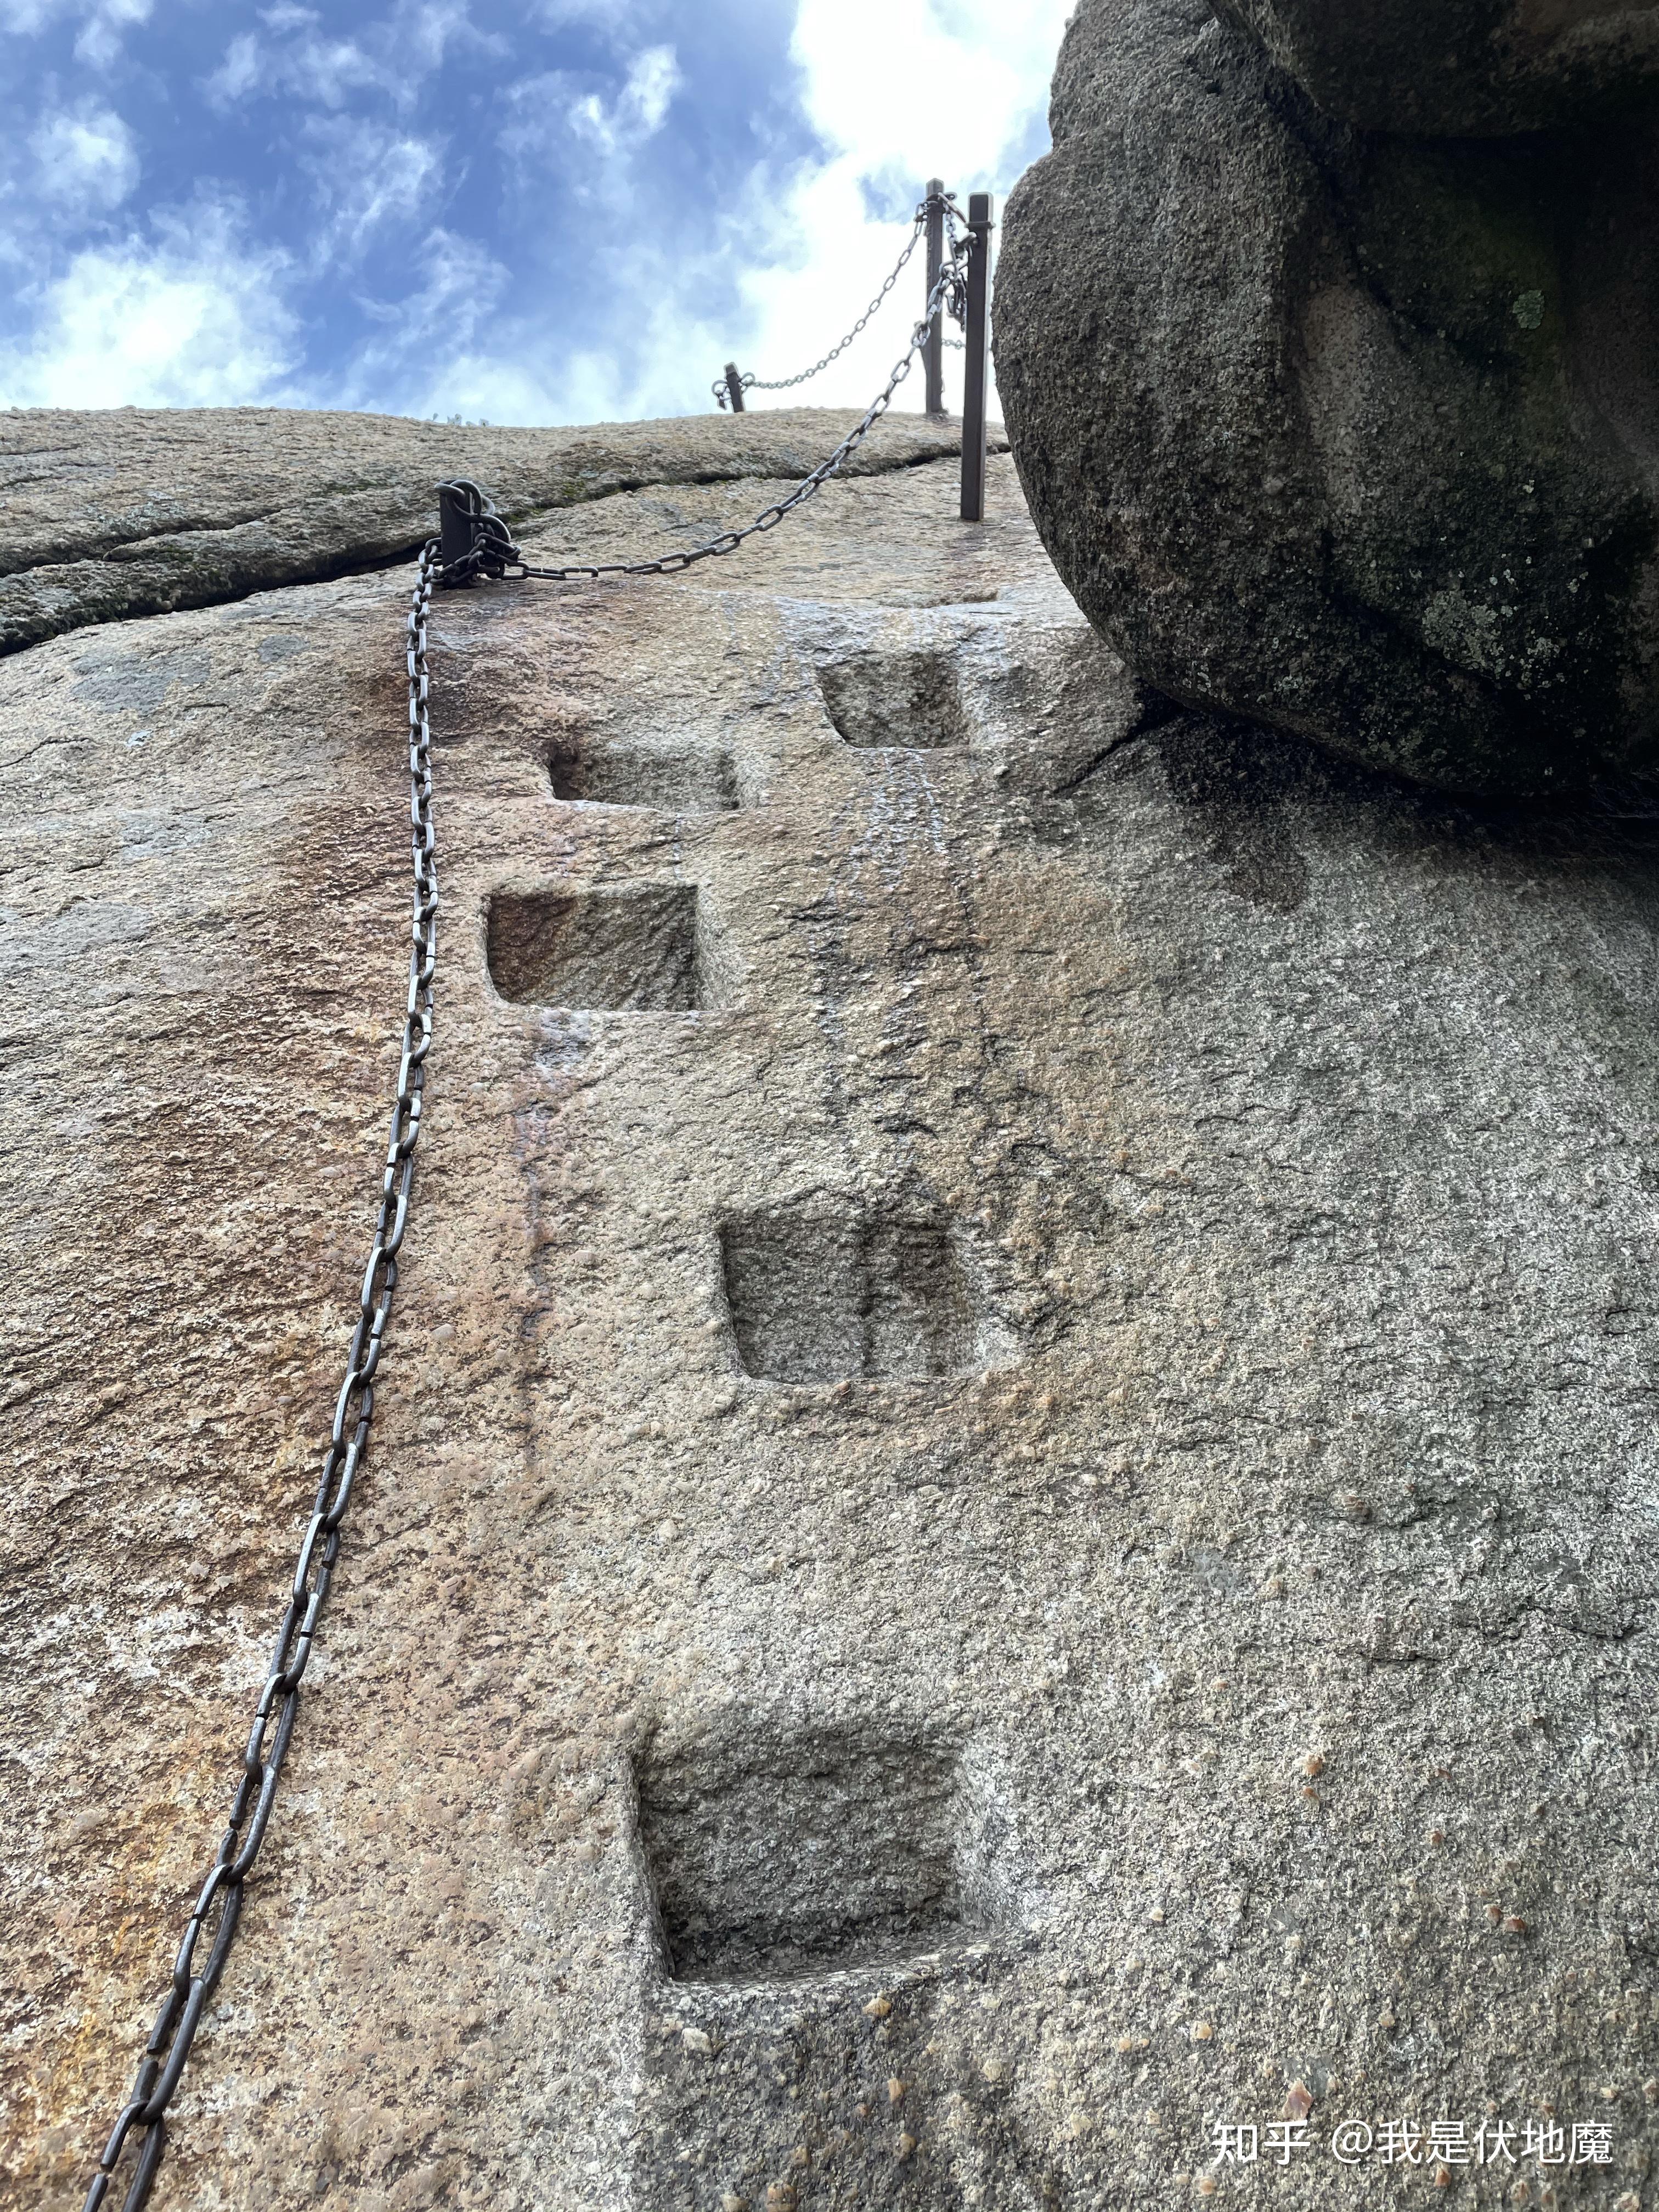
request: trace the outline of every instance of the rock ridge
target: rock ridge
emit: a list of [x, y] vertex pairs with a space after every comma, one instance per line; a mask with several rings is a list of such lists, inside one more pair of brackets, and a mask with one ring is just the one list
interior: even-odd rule
[[[274, 586], [325, 580], [409, 558], [434, 524], [434, 484], [446, 475], [477, 477], [513, 523], [646, 486], [785, 479], [807, 474], [860, 420], [856, 410], [805, 409], [550, 428], [440, 423], [341, 412], [245, 408], [222, 410], [15, 410], [0, 416], [0, 655], [76, 628], [220, 603]], [[849, 465], [848, 474], [872, 476], [959, 453], [961, 425], [951, 417], [888, 416]]]

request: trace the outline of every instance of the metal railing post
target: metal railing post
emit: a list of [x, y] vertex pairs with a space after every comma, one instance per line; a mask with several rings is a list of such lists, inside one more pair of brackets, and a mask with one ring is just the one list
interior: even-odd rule
[[458, 479], [438, 485], [441, 535], [441, 561], [445, 568], [459, 565], [471, 554], [477, 537], [476, 524], [483, 509], [483, 494], [470, 480]]
[[[933, 178], [927, 182], [926, 228], [927, 264], [925, 303], [932, 299], [942, 270], [945, 234], [944, 186], [941, 179]], [[924, 358], [926, 381], [925, 410], [929, 416], [944, 413], [943, 378], [943, 309], [935, 317], [926, 345]]]
[[737, 413], [745, 411], [741, 376], [735, 362], [728, 362], [725, 366], [724, 374], [729, 397], [729, 404], [732, 412]]
[[978, 522], [983, 520], [987, 456], [986, 407], [989, 378], [988, 314], [991, 235], [994, 226], [994, 199], [990, 193], [975, 193], [969, 196], [968, 223], [970, 234], [967, 279], [966, 349], [963, 428], [961, 516], [965, 520]]

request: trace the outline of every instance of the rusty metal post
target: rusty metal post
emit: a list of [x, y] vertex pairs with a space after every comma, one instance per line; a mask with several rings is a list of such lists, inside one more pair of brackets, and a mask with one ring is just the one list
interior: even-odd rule
[[734, 413], [745, 412], [742, 380], [738, 368], [734, 362], [729, 362], [725, 366], [724, 374], [728, 393], [731, 410]]
[[[927, 252], [927, 285], [924, 305], [932, 299], [943, 267], [945, 224], [943, 179], [929, 179], [927, 188], [926, 246]], [[944, 413], [943, 378], [943, 309], [934, 317], [924, 353], [926, 386], [925, 410], [929, 416]]]
[[987, 402], [989, 378], [988, 315], [991, 236], [994, 227], [994, 198], [989, 193], [975, 193], [969, 199], [969, 243], [967, 282], [966, 350], [963, 429], [961, 517], [975, 523], [983, 520], [987, 456]]

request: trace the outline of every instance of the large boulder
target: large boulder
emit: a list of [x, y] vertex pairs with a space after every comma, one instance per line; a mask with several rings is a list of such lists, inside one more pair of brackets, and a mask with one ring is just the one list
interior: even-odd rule
[[1358, 761], [1469, 793], [1550, 793], [1648, 762], [1659, 741], [1659, 259], [1650, 215], [1659, 204], [1659, 131], [1650, 113], [1585, 137], [1540, 136], [1510, 143], [1372, 137], [1323, 119], [1253, 40], [1196, 0], [1085, 0], [1067, 34], [1054, 85], [1053, 153], [1030, 170], [1010, 201], [998, 294], [998, 375], [1016, 459], [1045, 544], [1087, 614], [1141, 676], [1176, 697], [1285, 726]]
[[1659, 0], [1215, 0], [1216, 12], [1251, 29], [1327, 113], [1370, 129], [1451, 135], [1510, 133], [1566, 125], [1659, 85]]

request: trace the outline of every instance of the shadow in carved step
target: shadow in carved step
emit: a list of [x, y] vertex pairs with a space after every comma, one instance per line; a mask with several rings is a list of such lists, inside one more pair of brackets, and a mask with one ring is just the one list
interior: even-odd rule
[[637, 1777], [640, 1840], [658, 1911], [664, 1965], [675, 1981], [747, 1983], [800, 1978], [866, 1964], [891, 1968], [993, 1931], [1001, 1916], [957, 1753], [948, 1747], [826, 1731], [769, 1745], [692, 1748], [643, 1764]]
[[1036, 1942], [1006, 1778], [981, 1753], [872, 1722], [774, 1730], [757, 1718], [750, 1734], [726, 1730], [666, 1749], [654, 1743], [636, 1760], [637, 1852], [654, 1920], [656, 1954], [628, 2130], [632, 2202], [653, 2212], [706, 2212], [717, 2206], [942, 2212], [969, 2201], [1036, 2212], [1049, 2202], [1022, 2143], [1000, 2144], [988, 2175], [983, 2141], [948, 2141], [945, 2119], [961, 2107], [960, 2087], [985, 2088], [963, 2068]]
[[720, 1248], [725, 1292], [740, 1364], [750, 1378], [791, 1384], [830, 1383], [845, 1378], [915, 1379], [961, 1375], [1007, 1354], [1006, 1332], [984, 1310], [978, 1268], [957, 1226], [942, 1218], [785, 1207], [729, 1221], [720, 1228]]
[[826, 712], [837, 733], [848, 744], [861, 748], [933, 749], [966, 744], [969, 733], [957, 672], [949, 653], [921, 649], [864, 653], [822, 666], [817, 672]]
[[562, 1009], [636, 1012], [695, 1011], [712, 1002], [712, 971], [696, 885], [670, 882], [592, 890], [499, 893], [490, 901], [486, 924], [487, 959], [491, 980], [503, 999]]
[[642, 740], [633, 742], [560, 741], [549, 754], [548, 766], [553, 796], [563, 802], [647, 808], [675, 812], [720, 812], [737, 810], [741, 800], [732, 757], [723, 748], [674, 742]]

